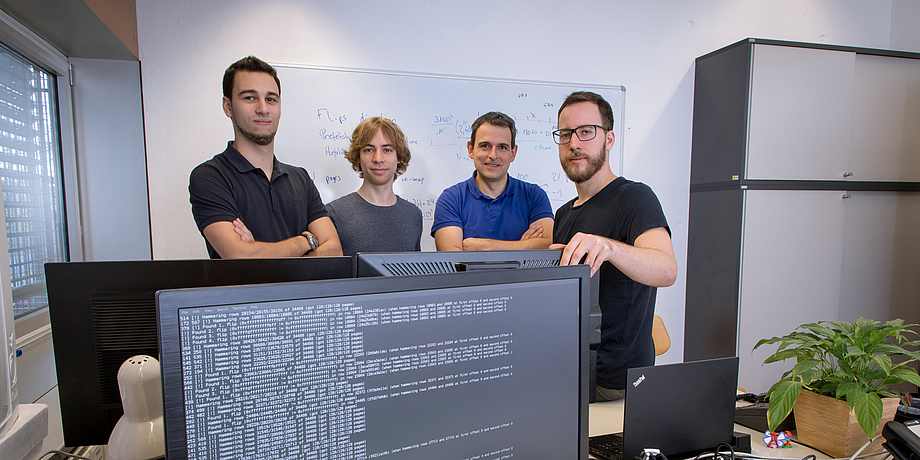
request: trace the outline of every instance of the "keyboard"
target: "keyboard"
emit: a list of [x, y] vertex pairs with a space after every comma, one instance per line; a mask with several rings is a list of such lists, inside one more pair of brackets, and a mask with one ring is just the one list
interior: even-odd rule
[[622, 433], [617, 433], [613, 434], [594, 437], [589, 440], [589, 453], [597, 458], [605, 460], [623, 460], [623, 438]]

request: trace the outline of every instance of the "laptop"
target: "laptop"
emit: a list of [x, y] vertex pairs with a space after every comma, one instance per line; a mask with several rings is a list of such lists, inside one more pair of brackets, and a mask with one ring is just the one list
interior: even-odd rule
[[732, 440], [739, 357], [715, 359], [629, 369], [627, 373], [627, 387], [625, 402], [623, 432], [593, 437], [589, 440], [589, 452], [595, 457], [608, 460], [632, 460], [640, 456], [646, 448], [656, 449], [669, 458], [711, 450], [723, 443], [730, 444]]

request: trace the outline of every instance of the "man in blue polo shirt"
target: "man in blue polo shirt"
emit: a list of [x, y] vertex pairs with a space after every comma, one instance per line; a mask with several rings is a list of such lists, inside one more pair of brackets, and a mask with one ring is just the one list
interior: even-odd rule
[[476, 169], [471, 178], [444, 190], [438, 199], [435, 209], [432, 233], [438, 251], [533, 249], [545, 249], [551, 244], [553, 231], [553, 214], [547, 194], [539, 186], [510, 177], [508, 170], [516, 155], [517, 147], [515, 143], [516, 131], [514, 120], [501, 112], [489, 112], [479, 117], [472, 125], [471, 139], [468, 143], [468, 151]]
[[343, 255], [337, 234], [314, 183], [304, 169], [279, 162], [274, 156], [273, 143], [281, 114], [280, 83], [274, 68], [257, 58], [250, 56], [231, 65], [225, 72], [223, 82], [223, 110], [233, 125], [235, 136], [224, 152], [196, 167], [190, 175], [189, 189], [193, 215], [206, 243], [210, 258], [296, 257], [300, 256]]

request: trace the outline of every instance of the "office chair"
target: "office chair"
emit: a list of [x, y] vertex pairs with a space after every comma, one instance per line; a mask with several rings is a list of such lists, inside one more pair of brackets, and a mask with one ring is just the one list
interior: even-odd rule
[[669, 350], [671, 343], [667, 330], [661, 317], [655, 314], [653, 320], [652, 336], [655, 349], [655, 355], [657, 356], [662, 354]]

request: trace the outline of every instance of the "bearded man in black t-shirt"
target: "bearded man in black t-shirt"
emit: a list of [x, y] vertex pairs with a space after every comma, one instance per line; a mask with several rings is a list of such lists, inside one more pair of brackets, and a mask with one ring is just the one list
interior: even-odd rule
[[563, 249], [561, 265], [584, 263], [590, 265], [592, 276], [600, 272], [599, 302], [602, 312], [601, 341], [598, 351], [596, 400], [600, 401], [620, 399], [625, 395], [627, 368], [654, 365], [654, 346], [651, 334], [657, 288], [674, 284], [677, 274], [677, 264], [673, 252], [668, 224], [656, 195], [647, 185], [616, 176], [609, 167], [608, 153], [614, 146], [613, 117], [610, 105], [598, 94], [587, 92], [576, 92], [568, 96], [558, 112], [559, 129], [554, 132], [554, 139], [559, 146], [560, 162], [569, 179], [575, 183], [578, 196], [556, 210], [552, 249]]

